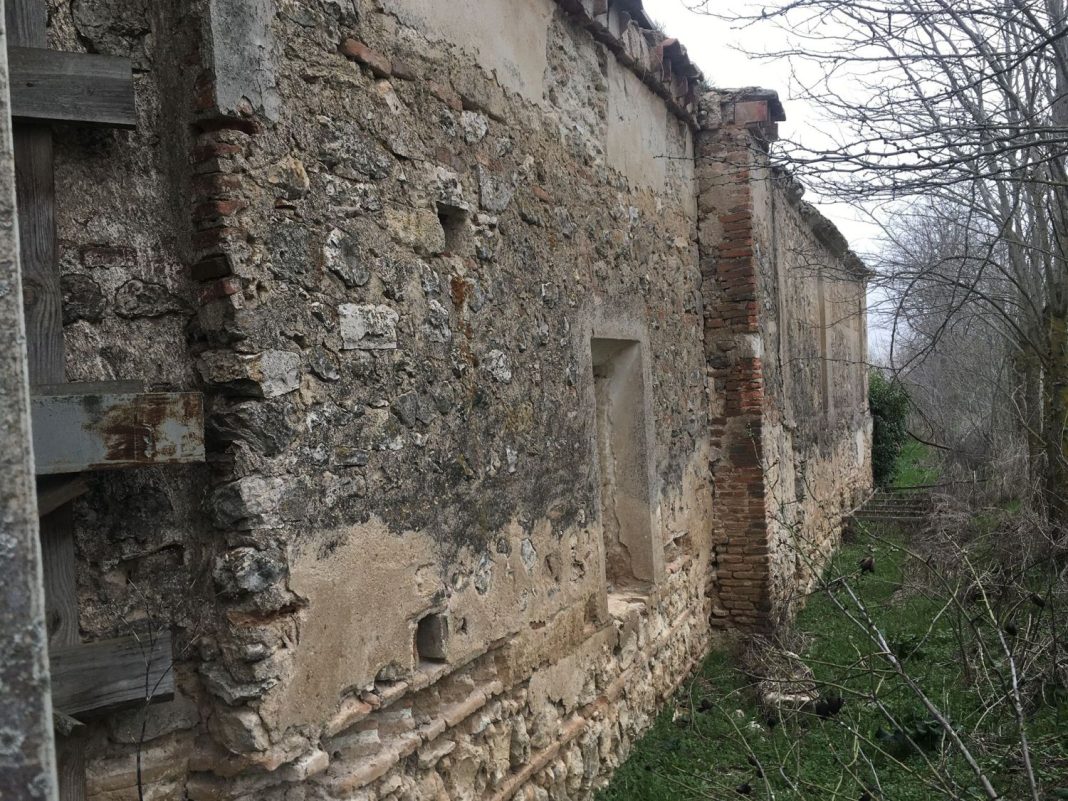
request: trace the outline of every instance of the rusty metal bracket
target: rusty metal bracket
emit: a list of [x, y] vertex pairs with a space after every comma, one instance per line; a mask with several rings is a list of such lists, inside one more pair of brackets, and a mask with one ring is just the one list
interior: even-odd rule
[[37, 476], [127, 467], [200, 462], [204, 460], [204, 416], [202, 394], [194, 392], [138, 392], [129, 381], [110, 384], [67, 384], [34, 387], [31, 400], [33, 446]]

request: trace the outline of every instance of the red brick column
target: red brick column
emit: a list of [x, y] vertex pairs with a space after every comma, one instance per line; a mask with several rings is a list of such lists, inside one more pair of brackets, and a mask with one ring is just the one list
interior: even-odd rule
[[753, 242], [753, 200], [750, 167], [761, 156], [760, 137], [773, 134], [771, 101], [708, 94], [701, 102], [701, 129], [697, 141], [698, 213], [700, 265], [703, 279], [705, 347], [710, 395], [711, 470], [715, 486], [713, 556], [714, 579], [710, 591], [714, 600], [713, 625], [754, 630], [767, 628], [770, 614], [768, 536], [762, 433], [764, 393], [759, 316], [759, 281]]

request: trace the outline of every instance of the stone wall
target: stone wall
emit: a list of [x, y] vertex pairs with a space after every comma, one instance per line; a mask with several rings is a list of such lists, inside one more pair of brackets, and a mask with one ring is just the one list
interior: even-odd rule
[[[662, 158], [690, 153], [692, 121], [679, 117], [587, 30], [549, 3], [530, 12], [543, 31], [506, 27], [524, 40], [543, 38], [541, 75], [507, 71], [499, 59], [518, 50], [451, 41], [424, 27], [438, 3], [188, 3], [147, 13], [129, 4], [55, 4], [52, 46], [130, 54], [136, 62], [140, 124], [137, 133], [62, 131], [57, 165], [70, 380], [140, 378], [155, 386], [203, 388], [209, 397], [209, 465], [94, 478], [94, 490], [78, 505], [82, 628], [87, 640], [150, 624], [175, 630], [179, 698], [152, 708], [143, 752], [145, 780], [155, 798], [326, 797], [493, 798], [522, 785], [592, 787], [707, 647], [708, 453], [690, 173]], [[638, 354], [642, 448], [634, 465], [597, 446], [593, 341], [625, 343]], [[90, 723], [89, 797], [133, 797], [138, 711]], [[639, 480], [652, 560], [606, 576], [602, 530], [604, 494], [629, 485]], [[624, 106], [630, 127], [659, 133], [651, 144], [608, 125]]]
[[[52, 0], [50, 46], [131, 55], [136, 68], [138, 131], [59, 129], [55, 140], [68, 380], [141, 379], [151, 386], [203, 390], [208, 400], [207, 465], [93, 477], [91, 492], [77, 503], [81, 634], [89, 640], [153, 626], [175, 636], [177, 698], [150, 708], [143, 738], [139, 709], [88, 721], [90, 799], [137, 798], [135, 756], [140, 750], [149, 799], [528, 799], [588, 797], [723, 628], [765, 626], [788, 584], [766, 453], [782, 447], [828, 489], [851, 494], [860, 474], [841, 472], [841, 437], [811, 444], [780, 422], [796, 399], [767, 365], [779, 319], [803, 329], [814, 281], [800, 271], [784, 282], [791, 295], [768, 289], [785, 262], [753, 255], [774, 240], [822, 243], [797, 207], [780, 226], [759, 183], [750, 127], [696, 116], [694, 71], [678, 44], [650, 30], [636, 3], [550, 0], [439, 3], [416, 0], [189, 0], [170, 3]], [[734, 149], [747, 159], [726, 190], [710, 185], [710, 160]], [[857, 342], [844, 327], [826, 346], [852, 354]], [[845, 301], [859, 284], [855, 275], [826, 292]], [[854, 410], [862, 389], [837, 407]]]
[[766, 307], [761, 319], [767, 401], [764, 410], [763, 430], [769, 503], [769, 542], [773, 560], [771, 572], [773, 607], [778, 615], [791, 615], [802, 597], [810, 591], [842, 534], [843, 518], [864, 501], [871, 489], [871, 420], [867, 404], [866, 311], [864, 269], [824, 217], [800, 198], [800, 189], [786, 174], [767, 172], [761, 178], [760, 201], [766, 208], [759, 237], [765, 257], [778, 260], [778, 267], [761, 263], [761, 283], [766, 289]]

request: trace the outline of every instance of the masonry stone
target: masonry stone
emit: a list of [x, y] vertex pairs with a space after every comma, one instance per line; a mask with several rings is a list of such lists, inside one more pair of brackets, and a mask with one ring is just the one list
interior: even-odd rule
[[237, 525], [248, 528], [255, 527], [270, 527], [280, 525], [277, 515], [280, 506], [286, 480], [279, 477], [266, 478], [257, 476], [250, 476], [221, 486], [215, 491], [212, 504], [216, 523], [222, 527]]
[[[69, 377], [89, 381], [121, 378], [204, 393], [206, 463], [94, 480], [75, 507], [81, 635], [90, 641], [122, 635], [132, 610], [174, 633], [178, 695], [147, 718], [156, 796], [234, 801], [590, 799], [713, 643], [771, 628], [809, 585], [840, 537], [841, 517], [870, 484], [864, 353], [864, 267], [764, 149], [784, 111], [772, 91], [708, 92], [681, 45], [660, 35], [636, 2], [548, 0], [250, 0], [153, 4], [51, 0], [50, 46], [130, 54], [135, 60], [139, 127], [91, 148], [67, 129], [55, 130], [57, 205]], [[132, 719], [125, 711], [92, 723], [88, 801], [131, 797]], [[641, 549], [658, 568], [631, 587], [606, 582], [616, 509], [642, 514]], [[628, 382], [615, 382], [606, 343], [629, 348]], [[606, 390], [628, 392], [626, 404], [598, 404]], [[615, 450], [598, 434], [611, 410]], [[823, 281], [798, 256], [802, 251], [822, 267]], [[610, 494], [633, 483], [642, 497]]]
[[328, 269], [334, 273], [342, 280], [346, 287], [353, 288], [365, 285], [370, 278], [370, 272], [364, 264], [355, 237], [339, 229], [335, 228], [329, 234], [323, 248], [323, 258]]
[[338, 308], [342, 347], [346, 349], [375, 350], [389, 350], [398, 348], [397, 333], [397, 324], [399, 320], [399, 313], [391, 307], [384, 305], [368, 305], [344, 304]]
[[300, 378], [300, 355], [292, 351], [268, 350], [255, 354], [241, 354], [225, 351], [210, 351], [203, 354], [198, 361], [198, 371], [205, 382], [238, 395], [249, 395], [267, 399], [277, 397], [297, 389]]
[[61, 283], [64, 325], [69, 325], [79, 320], [90, 322], [98, 322], [102, 320], [107, 307], [107, 301], [99, 284], [91, 277], [75, 273], [63, 276]]
[[275, 585], [285, 574], [285, 564], [279, 560], [279, 555], [249, 547], [240, 547], [229, 551], [221, 558], [216, 566], [214, 574], [216, 584], [221, 592], [232, 595], [261, 592]]
[[386, 210], [386, 223], [389, 231], [400, 244], [410, 247], [417, 253], [424, 256], [432, 256], [442, 253], [446, 247], [445, 235], [436, 213], [428, 209], [390, 208]]
[[495, 213], [503, 212], [509, 205], [514, 195], [514, 189], [508, 176], [495, 175], [480, 164], [477, 168], [480, 201], [482, 208]]
[[169, 314], [185, 312], [189, 310], [189, 304], [186, 299], [175, 294], [162, 284], [134, 279], [125, 283], [116, 290], [114, 301], [115, 313], [121, 317], [129, 318], [142, 317], [157, 317]]

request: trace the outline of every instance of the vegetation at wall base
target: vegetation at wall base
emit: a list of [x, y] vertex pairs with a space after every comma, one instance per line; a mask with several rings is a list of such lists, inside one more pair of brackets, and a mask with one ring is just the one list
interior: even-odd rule
[[908, 441], [907, 422], [909, 407], [909, 397], [902, 384], [889, 378], [880, 369], [871, 369], [869, 379], [869, 405], [873, 422], [872, 464], [874, 481], [877, 486], [885, 486], [894, 476], [898, 458], [904, 445]]
[[[884, 635], [889, 651], [948, 721], [1003, 799], [1032, 799], [1021, 757], [1018, 723], [1012, 708], [1010, 662], [999, 654], [999, 642], [1007, 643], [1027, 679], [1021, 685], [1022, 710], [1033, 770], [1048, 798], [1068, 797], [1068, 693], [1055, 670], [1034, 670], [1033, 660], [1046, 659], [1049, 652], [1031, 647], [1052, 629], [1055, 638], [1064, 634], [1063, 613], [1057, 610], [1068, 598], [1047, 583], [1052, 574], [1041, 565], [1018, 574], [1010, 591], [996, 581], [1007, 527], [1019, 522], [1019, 509], [1009, 506], [984, 510], [968, 517], [968, 551], [982, 567], [985, 583], [946, 594], [925, 560], [939, 560], [937, 533], [908, 530], [890, 523], [852, 535], [827, 568], [824, 588], [813, 593], [792, 631], [777, 640], [778, 651], [802, 662], [820, 701], [778, 715], [759, 700], [768, 674], [758, 657], [716, 650], [671, 701], [598, 797], [598, 801], [678, 801], [743, 798], [801, 801], [929, 801], [933, 799], [989, 799], [975, 773], [914, 690], [895, 672], [863, 627], [845, 613], [857, 614], [850, 589]], [[906, 478], [924, 451], [913, 446], [899, 462], [895, 483]], [[870, 556], [875, 570], [867, 573], [858, 566]], [[1012, 593], [1003, 601], [987, 593]], [[957, 615], [953, 598], [962, 601]], [[988, 656], [976, 657], [980, 646]]]
[[896, 468], [891, 481], [888, 482], [892, 488], [901, 489], [930, 486], [937, 481], [939, 473], [933, 462], [931, 448], [909, 437], [902, 445], [898, 455]]

